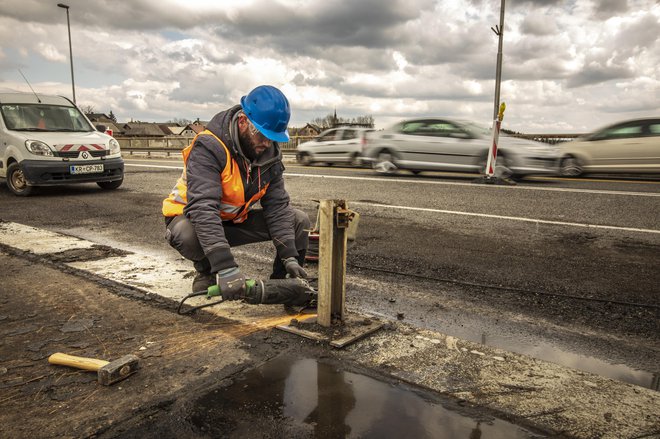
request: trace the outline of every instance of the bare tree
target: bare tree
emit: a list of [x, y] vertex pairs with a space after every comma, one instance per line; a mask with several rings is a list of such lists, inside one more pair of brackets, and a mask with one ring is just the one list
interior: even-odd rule
[[85, 115], [90, 114], [96, 113], [95, 107], [92, 105], [80, 105], [79, 107]]
[[316, 118], [311, 123], [318, 126], [322, 129], [326, 129], [344, 125], [349, 125], [366, 127], [373, 128], [374, 126], [374, 119], [372, 115], [367, 115], [355, 117], [351, 119], [347, 118], [337, 117], [336, 114], [329, 114], [322, 118]]

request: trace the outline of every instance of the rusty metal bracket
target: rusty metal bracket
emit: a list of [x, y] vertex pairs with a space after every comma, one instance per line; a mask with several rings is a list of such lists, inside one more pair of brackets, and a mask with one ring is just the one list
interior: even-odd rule
[[353, 210], [337, 207], [336, 212], [336, 228], [348, 228], [350, 221], [352, 221], [355, 216], [356, 212], [352, 211]]

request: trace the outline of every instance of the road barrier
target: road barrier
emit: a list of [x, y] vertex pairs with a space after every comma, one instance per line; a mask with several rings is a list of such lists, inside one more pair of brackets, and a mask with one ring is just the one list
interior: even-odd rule
[[[166, 153], [168, 157], [172, 153], [179, 153], [184, 148], [189, 145], [193, 137], [170, 136], [158, 137], [125, 137], [117, 136], [115, 138], [119, 143], [123, 151], [131, 155], [135, 152], [146, 152], [147, 156], [153, 153]], [[533, 140], [551, 144], [555, 144], [571, 140], [583, 134], [511, 134], [511, 136]], [[290, 142], [280, 143], [281, 150], [285, 153], [294, 153], [300, 143], [306, 142], [315, 138], [314, 136], [292, 136]]]
[[[122, 151], [131, 155], [135, 152], [146, 152], [148, 156], [152, 153], [166, 153], [168, 157], [172, 153], [180, 153], [182, 149], [189, 145], [194, 137], [168, 136], [163, 137], [114, 137], [119, 143]], [[292, 136], [290, 142], [280, 143], [281, 150], [285, 153], [293, 153], [300, 143], [313, 139], [313, 136]]]

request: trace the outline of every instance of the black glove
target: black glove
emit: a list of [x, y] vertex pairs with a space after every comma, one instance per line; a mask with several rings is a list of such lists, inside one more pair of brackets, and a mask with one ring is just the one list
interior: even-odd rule
[[233, 267], [231, 268], [222, 270], [218, 272], [216, 276], [217, 284], [220, 290], [223, 300], [237, 300], [243, 298], [245, 294], [245, 278], [240, 271], [238, 267]]
[[282, 260], [282, 261], [287, 272], [290, 277], [297, 278], [307, 278], [307, 274], [305, 270], [301, 267], [295, 257], [290, 257]]

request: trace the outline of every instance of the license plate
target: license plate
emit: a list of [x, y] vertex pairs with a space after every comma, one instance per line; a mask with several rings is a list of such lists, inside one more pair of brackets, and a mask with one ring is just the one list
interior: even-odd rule
[[104, 170], [104, 164], [95, 164], [91, 165], [70, 165], [70, 174], [79, 174], [102, 173]]

